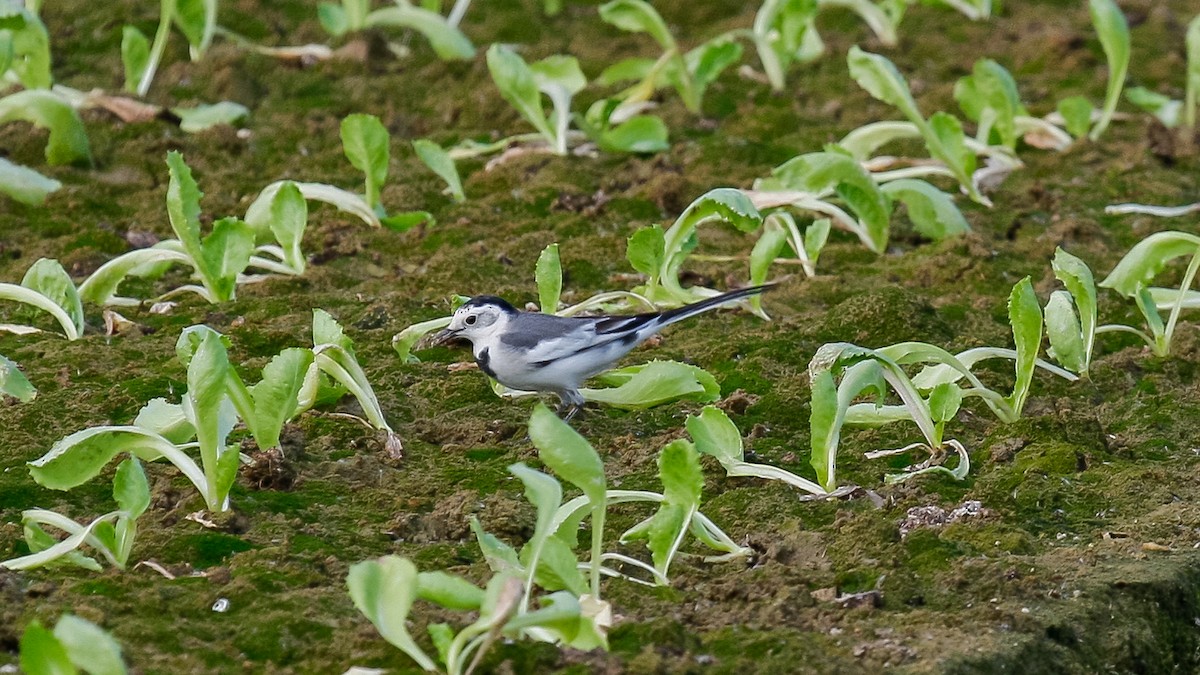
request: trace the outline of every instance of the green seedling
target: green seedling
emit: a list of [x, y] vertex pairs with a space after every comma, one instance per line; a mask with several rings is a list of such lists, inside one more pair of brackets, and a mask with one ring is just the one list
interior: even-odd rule
[[[68, 340], [78, 339], [84, 331], [84, 318], [80, 295], [75, 285], [57, 260], [42, 258], [35, 262], [27, 271], [20, 285], [0, 282], [0, 300], [7, 300], [25, 304], [50, 314], [60, 326]], [[38, 332], [37, 328], [28, 325], [0, 324], [0, 331], [23, 333]]]
[[825, 47], [816, 30], [814, 22], [819, 8], [817, 0], [765, 0], [756, 14], [749, 36], [755, 47], [764, 72], [772, 88], [776, 91], [784, 91], [787, 71], [792, 62], [805, 63], [817, 59], [824, 53]]
[[1094, 27], [1108, 62], [1109, 75], [1104, 105], [1100, 115], [1088, 135], [1092, 141], [1098, 140], [1112, 119], [1123, 88], [1130, 58], [1130, 36], [1127, 22], [1120, 9], [1113, 0], [1089, 0], [1089, 7]]
[[[975, 141], [982, 146], [998, 145], [1015, 152], [1017, 141], [1022, 138], [1038, 147], [1064, 150], [1073, 142], [1072, 135], [1046, 119], [1031, 116], [1020, 99], [1015, 80], [1007, 69], [989, 58], [976, 61], [971, 75], [961, 78], [956, 84], [954, 92], [955, 98], [966, 117], [977, 124]], [[1090, 104], [1087, 114], [1090, 118]]]
[[36, 396], [36, 389], [20, 370], [18, 365], [0, 354], [0, 396], [12, 397], [22, 402], [32, 401]]
[[458, 0], [447, 18], [422, 6], [416, 6], [404, 0], [400, 0], [386, 7], [371, 10], [371, 0], [342, 0], [340, 5], [330, 2], [319, 2], [318, 7], [318, 18], [323, 28], [335, 37], [366, 30], [395, 28], [415, 30], [424, 36], [438, 57], [443, 60], [468, 60], [474, 57], [475, 48], [468, 38], [459, 30], [458, 25], [470, 4], [470, 0]]
[[[716, 561], [745, 556], [750, 550], [737, 545], [698, 510], [703, 481], [696, 451], [687, 441], [675, 441], [662, 450], [658, 461], [664, 492], [607, 490], [603, 464], [592, 446], [541, 404], [530, 417], [529, 434], [545, 466], [584, 494], [563, 504], [563, 485], [556, 478], [518, 463], [508, 468], [523, 484], [526, 496], [538, 511], [533, 535], [519, 551], [485, 531], [473, 517], [471, 527], [494, 574], [484, 590], [457, 576], [441, 572], [418, 572], [409, 560], [393, 556], [354, 565], [347, 580], [353, 601], [388, 641], [402, 650], [423, 668], [454, 673], [471, 672], [496, 639], [534, 639], [585, 650], [607, 646], [607, 631], [613, 617], [610, 604], [600, 598], [602, 576], [615, 576], [642, 581], [604, 565], [612, 561], [647, 572], [658, 585], [668, 583], [670, 563], [677, 556], [688, 531], [705, 544], [723, 553]], [[657, 503], [658, 511], [622, 534], [621, 542], [646, 541], [653, 564], [616, 552], [604, 553], [604, 521], [609, 506], [624, 503]], [[477, 620], [457, 630], [442, 622], [426, 626], [437, 651], [437, 661], [418, 646], [406, 627], [407, 612], [418, 599], [452, 610], [478, 612]], [[589, 563], [580, 563], [575, 552], [579, 527], [590, 516], [592, 537]]]
[[[895, 139], [919, 135], [933, 159], [940, 163], [940, 167], [920, 167], [924, 175], [942, 173], [955, 178], [964, 193], [978, 203], [990, 206], [990, 201], [981, 194], [979, 185], [988, 174], [976, 175], [976, 154], [983, 154], [996, 164], [994, 171], [1009, 171], [1021, 163], [1005, 151], [981, 144], [965, 136], [958, 118], [943, 112], [938, 112], [926, 119], [919, 109], [906, 81], [891, 61], [881, 55], [868, 53], [855, 46], [850, 49], [848, 60], [851, 76], [873, 97], [898, 108], [908, 119], [908, 126], [901, 123], [876, 123], [852, 132], [839, 144], [857, 158], [864, 159], [880, 145]], [[913, 177], [910, 172], [903, 177]]]
[[[960, 443], [944, 439], [944, 425], [955, 417], [963, 399], [977, 396], [1002, 422], [1011, 423], [1019, 420], [1030, 391], [1035, 368], [1041, 368], [1070, 381], [1078, 379], [1073, 374], [1038, 358], [1043, 328], [1042, 313], [1028, 277], [1014, 286], [1007, 305], [1016, 349], [974, 348], [955, 355], [927, 343], [907, 342], [872, 350], [844, 343], [823, 346], [809, 365], [813, 411], [811, 418], [813, 463], [822, 486], [827, 490], [836, 489], [836, 455], [843, 425], [876, 426], [903, 420], [913, 421], [921, 431], [925, 441], [898, 449], [871, 453], [867, 457], [879, 457], [923, 447], [934, 453], [930, 460], [915, 467], [914, 471], [891, 478], [898, 479], [932, 471], [948, 471], [960, 480], [970, 468], [965, 450]], [[977, 362], [998, 358], [1013, 359], [1015, 366], [1014, 390], [1006, 396], [988, 387], [970, 370]], [[936, 466], [946, 446], [958, 451], [961, 462], [953, 471]], [[901, 405], [884, 405], [884, 398], [889, 388], [903, 401]], [[853, 403], [864, 392], [877, 396], [874, 403]], [[923, 369], [910, 379], [904, 366], [923, 365]]]
[[698, 416], [688, 416], [686, 427], [700, 453], [715, 457], [730, 477], [753, 477], [780, 481], [815, 495], [827, 495], [826, 489], [819, 484], [775, 466], [755, 463], [745, 461], [743, 441], [741, 434], [725, 412], [714, 406], [706, 406]]
[[[91, 162], [90, 146], [81, 118], [69, 102], [61, 94], [45, 89], [26, 89], [0, 98], [0, 125], [15, 121], [28, 122], [49, 132], [44, 156], [50, 165], [59, 165]], [[0, 192], [22, 203], [36, 205], [43, 203], [47, 196], [61, 187], [61, 183], [34, 170], [0, 158]], [[0, 67], [0, 76], [5, 68]]]
[[1200, 91], [1200, 14], [1189, 23], [1186, 36], [1187, 66], [1185, 80], [1185, 96], [1183, 100], [1174, 99], [1142, 87], [1133, 87], [1125, 91], [1125, 96], [1128, 101], [1156, 117], [1168, 128], [1174, 128], [1180, 125], [1193, 130], [1196, 125], [1196, 113]]
[[48, 31], [38, 15], [36, 7], [31, 3], [16, 2], [12, 0], [0, 0], [0, 81], [10, 71], [15, 81], [28, 90], [39, 89], [46, 90], [52, 87], [51, 60]]
[[[566, 155], [571, 134], [571, 99], [586, 86], [587, 82], [574, 56], [552, 56], [529, 65], [513, 49], [495, 43], [488, 51], [487, 62], [492, 78], [503, 96], [534, 128], [555, 154]], [[540, 101], [543, 93], [551, 101], [552, 109], [548, 115]]]
[[1055, 277], [1066, 286], [1067, 291], [1057, 290], [1052, 293], [1045, 309], [1046, 331], [1050, 346], [1048, 354], [1066, 368], [1086, 377], [1090, 367], [1097, 328], [1097, 296], [1092, 271], [1083, 261], [1058, 247], [1052, 263]]
[[35, 620], [26, 627], [19, 644], [21, 671], [27, 675], [75, 675], [81, 671], [93, 675], [126, 675], [127, 670], [122, 657], [120, 646], [111, 635], [98, 626], [77, 616], [66, 614], [60, 618], [51, 632]]
[[161, 62], [173, 24], [183, 33], [189, 44], [190, 56], [193, 61], [201, 59], [210, 45], [216, 30], [218, 0], [160, 0], [160, 13], [159, 22], [152, 45], [140, 30], [130, 24], [123, 27], [121, 53], [124, 69], [126, 90], [141, 97], [146, 96]]
[[210, 234], [202, 236], [199, 202], [202, 196], [189, 168], [177, 151], [170, 151], [166, 157], [170, 176], [166, 201], [169, 220], [177, 239], [164, 240], [152, 247], [127, 253], [103, 265], [79, 287], [81, 297], [96, 304], [137, 304], [137, 300], [117, 297], [116, 290], [128, 275], [148, 276], [162, 273], [172, 264], [181, 263], [191, 267], [201, 283], [181, 286], [168, 292], [164, 297], [186, 292], [196, 293], [212, 304], [234, 299], [236, 285], [254, 253], [255, 237], [253, 229], [240, 219], [229, 217], [214, 221]]
[[[1134, 300], [1145, 319], [1148, 332], [1124, 325], [1104, 325], [1096, 329], [1096, 333], [1125, 332], [1137, 335], [1150, 347], [1155, 355], [1165, 357], [1169, 355], [1172, 339], [1182, 309], [1200, 306], [1200, 293], [1191, 289], [1200, 266], [1200, 237], [1185, 232], [1167, 231], [1151, 235], [1134, 246], [1099, 285], [1116, 291], [1126, 297]], [[1189, 256], [1190, 260], [1178, 289], [1150, 286], [1152, 282], [1173, 259]], [[1160, 310], [1169, 309], [1167, 320], [1163, 321]]]
[[[25, 540], [31, 554], [0, 562], [0, 567], [15, 570], [21, 570], [56, 564], [69, 564], [100, 572], [103, 566], [94, 558], [86, 555], [79, 550], [86, 546], [100, 554], [110, 564], [119, 569], [125, 569], [137, 534], [137, 520], [150, 505], [150, 492], [148, 483], [140, 463], [136, 457], [130, 456], [119, 465], [113, 480], [113, 497], [120, 509], [100, 516], [85, 526], [55, 512], [43, 509], [30, 509], [22, 512]], [[60, 542], [45, 531], [45, 525], [65, 532], [68, 536]]]
[[365, 174], [365, 202], [377, 217], [376, 221], [396, 231], [404, 231], [424, 222], [432, 222], [432, 215], [425, 211], [403, 212], [389, 217], [380, 200], [381, 191], [387, 177], [390, 158], [390, 136], [382, 123], [376, 116], [363, 114], [352, 114], [343, 119], [341, 126], [341, 136], [344, 152], [351, 164]]
[[448, 188], [443, 192], [450, 195], [458, 203], [466, 200], [461, 179], [454, 161], [446, 150], [433, 141], [426, 139], [417, 139], [412, 142], [413, 148], [419, 159], [446, 183]]
[[[178, 405], [156, 398], [143, 407], [132, 425], [92, 427], [60, 439], [44, 456], [28, 464], [36, 482], [52, 489], [68, 490], [93, 478], [118, 454], [128, 453], [145, 461], [165, 459], [175, 465], [195, 486], [209, 510], [216, 512], [229, 510], [228, 496], [241, 461], [237, 447], [227, 440], [239, 418], [262, 449], [277, 447], [282, 424], [319, 403], [338, 399], [348, 391], [357, 398], [371, 426], [387, 433], [386, 451], [398, 456], [402, 444], [385, 420], [372, 389], [354, 355], [353, 346], [335, 320], [322, 310], [314, 310], [313, 349], [285, 349], [267, 364], [257, 385], [247, 387], [228, 359], [228, 339], [206, 326], [194, 326], [183, 331], [176, 346], [177, 356], [187, 368], [188, 389]], [[199, 451], [199, 464], [190, 454]]]
[[669, 85], [675, 89], [690, 112], [700, 114], [705, 91], [727, 67], [741, 59], [742, 47], [728, 36], [719, 36], [686, 53], [682, 52], [662, 18], [652, 6], [643, 0], [612, 0], [598, 8], [603, 20], [623, 30], [649, 34], [664, 51], [658, 59], [633, 58], [624, 60], [605, 69], [598, 80], [603, 86], [633, 79], [639, 82], [619, 96], [624, 106], [648, 101], [658, 89]]

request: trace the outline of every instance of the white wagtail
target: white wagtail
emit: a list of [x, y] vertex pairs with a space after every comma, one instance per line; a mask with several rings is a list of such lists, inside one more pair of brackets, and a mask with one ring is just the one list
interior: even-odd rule
[[481, 370], [507, 387], [520, 390], [556, 393], [562, 402], [557, 412], [569, 420], [583, 408], [584, 400], [578, 389], [587, 379], [608, 369], [635, 347], [667, 326], [695, 315], [762, 292], [772, 284], [740, 289], [667, 311], [627, 315], [580, 317], [563, 317], [544, 313], [519, 311], [500, 297], [486, 295], [473, 297], [456, 311], [448, 328], [434, 336], [431, 344], [438, 345], [460, 337], [471, 342], [475, 359]]

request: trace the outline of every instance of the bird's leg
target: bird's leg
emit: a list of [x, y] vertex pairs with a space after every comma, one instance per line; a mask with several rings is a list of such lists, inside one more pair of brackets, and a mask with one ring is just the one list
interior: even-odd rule
[[580, 393], [576, 390], [566, 390], [558, 392], [561, 402], [556, 411], [563, 421], [569, 421], [582, 413], [585, 401]]

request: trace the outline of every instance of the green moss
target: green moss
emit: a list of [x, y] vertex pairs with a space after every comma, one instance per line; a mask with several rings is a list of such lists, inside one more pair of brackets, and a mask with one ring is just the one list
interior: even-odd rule
[[241, 538], [226, 534], [214, 532], [195, 534], [181, 534], [172, 540], [163, 548], [162, 557], [166, 563], [188, 562], [198, 569], [203, 569], [223, 563], [236, 553], [252, 550], [255, 546]]

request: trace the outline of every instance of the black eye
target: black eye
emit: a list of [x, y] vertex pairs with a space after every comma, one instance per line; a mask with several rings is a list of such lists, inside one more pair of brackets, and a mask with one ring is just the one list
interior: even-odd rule
[[474, 315], [470, 315], [465, 318], [464, 323], [467, 325], [474, 325], [478, 318]]

